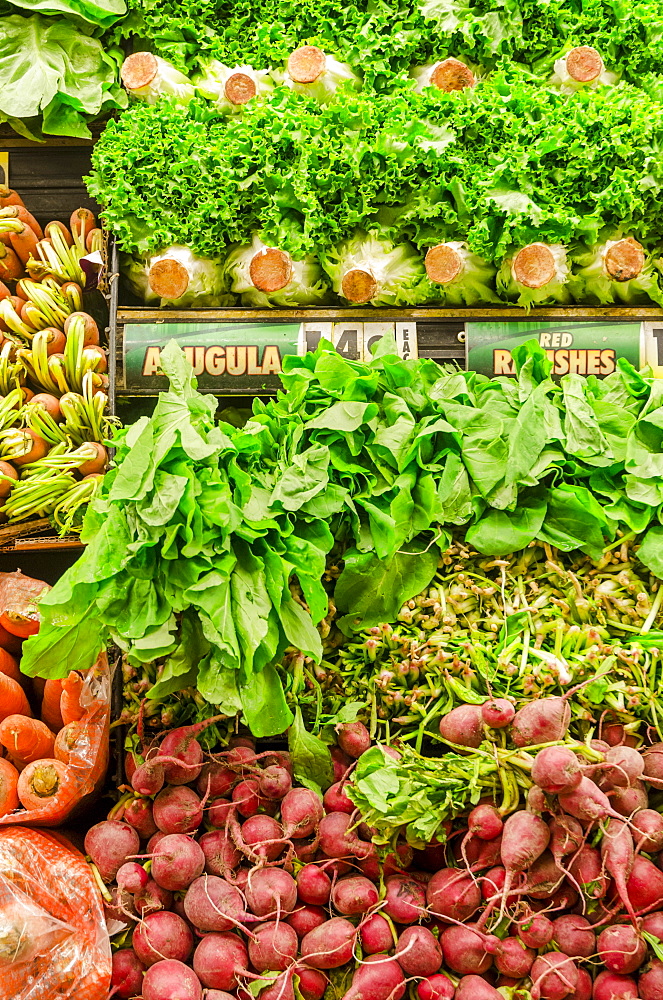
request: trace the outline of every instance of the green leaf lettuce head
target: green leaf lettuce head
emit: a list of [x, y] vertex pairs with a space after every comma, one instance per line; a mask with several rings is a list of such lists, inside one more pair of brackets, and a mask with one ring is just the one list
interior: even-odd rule
[[117, 62], [107, 53], [99, 40], [84, 33], [80, 26], [64, 18], [46, 18], [37, 14], [31, 17], [16, 15], [3, 18], [0, 24], [0, 113], [6, 120], [23, 119], [30, 123], [32, 129], [38, 129], [40, 117], [43, 133], [90, 137], [85, 117], [96, 116], [103, 109], [126, 106], [126, 96], [116, 82]]
[[[495, 290], [496, 270], [494, 266], [470, 251], [466, 242], [458, 241], [451, 241], [444, 244], [439, 244], [429, 249], [425, 259], [426, 271], [433, 287], [430, 296], [430, 301], [438, 301], [448, 307], [477, 306], [500, 302]], [[445, 264], [443, 281], [435, 280], [437, 274], [436, 263], [442, 256]], [[449, 280], [448, 275], [453, 274], [455, 267], [458, 271]]]
[[[122, 272], [132, 293], [146, 305], [157, 304], [178, 307], [216, 307], [234, 304], [234, 297], [229, 293], [222, 267], [218, 261], [196, 257], [187, 247], [171, 246], [161, 253], [140, 260], [130, 257], [125, 258], [122, 265]], [[158, 273], [159, 267], [154, 271], [155, 266], [171, 261], [175, 263], [178, 275], [178, 281], [185, 290], [176, 298], [166, 298], [154, 291], [153, 285], [159, 285], [153, 278], [150, 283], [150, 273]]]
[[[162, 96], [169, 96], [179, 103], [188, 104], [195, 96], [196, 90], [189, 78], [179, 71], [169, 62], [157, 56], [150, 54], [150, 58], [154, 60], [155, 72], [151, 80], [143, 86], [128, 91], [131, 97], [154, 105]], [[129, 65], [136, 56], [143, 56], [143, 53], [134, 53], [125, 60], [125, 65]]]
[[362, 79], [347, 63], [343, 63], [327, 53], [323, 53], [324, 59], [324, 69], [312, 83], [301, 83], [292, 79], [288, 72], [274, 73], [275, 79], [301, 95], [321, 103], [326, 103], [342, 95], [337, 95], [337, 90], [360, 90], [362, 86]]
[[347, 298], [344, 291], [344, 280], [347, 288], [347, 276], [352, 271], [365, 272], [373, 282], [374, 293], [370, 299], [371, 304], [389, 306], [420, 305], [430, 300], [431, 289], [421, 256], [412, 244], [402, 243], [397, 245], [376, 233], [357, 231], [353, 236], [342, 242], [336, 247], [321, 254], [321, 261], [324, 269], [330, 277], [333, 289], [342, 298]]
[[[527, 309], [535, 305], [554, 304], [565, 304], [571, 301], [569, 286], [570, 269], [568, 264], [566, 248], [560, 244], [547, 245], [536, 243], [523, 248], [504, 259], [497, 276], [497, 290], [504, 297]], [[537, 260], [531, 261], [532, 254], [540, 253], [543, 257], [542, 261]]]
[[[617, 304], [631, 306], [655, 303], [663, 307], [663, 292], [660, 285], [661, 275], [654, 261], [635, 240], [615, 238], [574, 254], [575, 265], [574, 272], [569, 281], [569, 289], [575, 301], [601, 305]], [[642, 265], [636, 276], [616, 278], [617, 269], [613, 266], [613, 274], [609, 270], [611, 258], [626, 243], [631, 243], [635, 266], [633, 270], [640, 266], [637, 258], [641, 254]]]
[[[242, 304], [259, 308], [280, 307], [301, 307], [319, 305], [329, 301], [330, 289], [324, 273], [318, 261], [310, 255], [298, 260], [268, 246], [255, 234], [251, 244], [232, 248], [224, 264], [225, 277], [231, 292], [241, 296]], [[251, 264], [270, 254], [276, 256], [279, 268], [284, 271], [289, 270], [290, 278], [284, 273], [281, 279], [287, 281], [282, 287], [273, 291], [263, 291], [255, 286], [251, 276]]]
[[212, 58], [203, 65], [201, 73], [194, 77], [193, 82], [198, 92], [207, 99], [214, 101], [216, 109], [226, 114], [240, 114], [244, 108], [244, 103], [237, 103], [228, 99], [226, 87], [230, 79], [235, 76], [246, 78], [252, 82], [256, 97], [250, 99], [262, 98], [272, 93], [275, 85], [269, 70], [254, 70], [250, 65], [238, 65], [231, 68]]

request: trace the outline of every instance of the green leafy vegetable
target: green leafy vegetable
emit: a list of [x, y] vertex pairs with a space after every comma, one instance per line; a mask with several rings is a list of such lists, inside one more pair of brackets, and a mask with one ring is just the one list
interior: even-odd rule
[[302, 784], [321, 795], [333, 783], [334, 777], [333, 765], [328, 748], [321, 740], [307, 732], [302, 719], [301, 711], [296, 709], [294, 720], [288, 731], [288, 746], [292, 761], [294, 777]]

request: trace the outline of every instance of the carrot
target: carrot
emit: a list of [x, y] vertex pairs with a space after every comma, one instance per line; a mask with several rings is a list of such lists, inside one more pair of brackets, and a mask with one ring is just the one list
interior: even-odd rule
[[8, 631], [0, 624], [0, 647], [1, 647], [14, 655], [20, 655], [22, 647], [22, 641], [16, 636]]
[[47, 724], [54, 732], [58, 732], [64, 725], [60, 708], [60, 701], [62, 693], [62, 681], [49, 679], [45, 683], [41, 709], [41, 720]]
[[13, 249], [23, 264], [26, 264], [31, 257], [37, 257], [37, 247], [39, 240], [31, 227], [24, 223], [20, 223], [22, 227], [19, 231], [10, 233], [10, 241]]
[[52, 221], [47, 224], [44, 231], [45, 236], [50, 239], [54, 229], [58, 229], [68, 247], [73, 244], [73, 240], [70, 231], [62, 222], [56, 221]]
[[86, 248], [89, 253], [100, 251], [103, 245], [103, 231], [99, 228], [94, 228], [88, 232], [86, 239]]
[[26, 695], [18, 682], [4, 674], [0, 673], [0, 722], [10, 715], [17, 714], [33, 717]]
[[88, 725], [80, 721], [73, 721], [64, 726], [56, 736], [54, 746], [53, 757], [67, 764], [71, 763], [72, 755], [90, 754], [90, 733]]
[[66, 725], [72, 722], [80, 720], [84, 714], [85, 710], [80, 706], [80, 696], [83, 685], [83, 679], [80, 674], [75, 671], [71, 671], [68, 677], [62, 681], [62, 692], [60, 700], [60, 708], [63, 724]]
[[[0, 673], [10, 678], [19, 683], [21, 676], [17, 660], [5, 649], [0, 648]], [[1, 468], [3, 463], [0, 463]]]
[[18, 193], [14, 190], [6, 186], [0, 186], [0, 207], [5, 207], [11, 205], [19, 205], [24, 207], [24, 202]]
[[19, 258], [11, 246], [5, 246], [5, 244], [0, 242], [0, 280], [7, 281], [14, 281], [24, 277], [24, 271], [23, 266]]
[[[65, 800], [69, 809], [72, 796], [75, 796], [77, 791], [75, 778], [68, 766], [54, 758], [45, 758], [33, 762], [27, 765], [18, 778], [17, 791], [19, 799], [24, 808], [29, 811], [42, 808], [46, 805], [53, 805], [58, 798], [63, 804]], [[53, 821], [58, 818], [53, 816]]]
[[68, 334], [71, 325], [74, 320], [83, 320], [84, 326], [84, 346], [95, 345], [99, 345], [99, 338], [100, 340], [98, 325], [92, 316], [85, 312], [77, 311], [70, 314], [65, 320], [63, 328], [65, 334]]
[[27, 718], [21, 715], [10, 715], [0, 723], [0, 743], [7, 748], [12, 757], [25, 764], [41, 759], [52, 757], [54, 750], [54, 735], [44, 723], [38, 720]]
[[19, 774], [16, 768], [8, 761], [4, 759], [0, 759], [0, 815], [5, 815], [18, 807], [19, 803], [17, 792], [17, 783], [19, 778]]
[[4, 283], [0, 281], [0, 301], [11, 296], [11, 293], [8, 287]]
[[0, 210], [0, 218], [15, 218], [29, 226], [38, 238], [42, 239], [44, 234], [39, 224], [33, 215], [23, 206], [8, 206]]
[[88, 235], [96, 226], [96, 220], [94, 215], [88, 208], [79, 208], [73, 212], [70, 218], [70, 227], [73, 237], [84, 243]]

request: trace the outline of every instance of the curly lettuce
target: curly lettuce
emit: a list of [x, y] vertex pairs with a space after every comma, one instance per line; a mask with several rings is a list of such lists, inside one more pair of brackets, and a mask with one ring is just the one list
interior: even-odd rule
[[[375, 306], [412, 306], [424, 304], [431, 299], [431, 288], [421, 256], [412, 245], [405, 243], [397, 245], [378, 234], [359, 231], [321, 255], [322, 266], [329, 276], [334, 291], [341, 299], [359, 304], [369, 303]], [[360, 289], [355, 296], [351, 291], [355, 289]]]
[[[129, 289], [143, 304], [178, 307], [219, 307], [235, 304], [235, 299], [229, 292], [223, 269], [218, 261], [196, 257], [188, 248], [180, 246], [171, 246], [161, 253], [140, 259], [128, 256], [123, 260], [121, 270]], [[176, 261], [186, 273], [186, 278], [181, 284], [185, 288], [184, 292], [176, 298], [164, 298], [153, 289], [155, 266], [166, 261]]]
[[[193, 78], [193, 83], [199, 93], [206, 98], [213, 101], [218, 110], [226, 114], [233, 114], [242, 111], [246, 103], [256, 98], [264, 98], [273, 92], [274, 82], [269, 70], [256, 70], [248, 65], [227, 66], [217, 60], [211, 59], [205, 64], [201, 73]], [[237, 94], [233, 95], [233, 81], [235, 81]]]
[[429, 299], [447, 307], [478, 306], [500, 302], [495, 290], [496, 268], [469, 250], [466, 242], [458, 241], [450, 241], [444, 244], [438, 244], [428, 249], [424, 262], [427, 274], [432, 286]]
[[[151, 53], [138, 52], [129, 56], [125, 61], [121, 69], [121, 76], [130, 96], [149, 104], [154, 104], [163, 96], [173, 97], [178, 103], [187, 104], [196, 96], [196, 89], [188, 78], [167, 61]], [[136, 87], [132, 68], [137, 60], [148, 61], [149, 67], [149, 72], [140, 74], [144, 79], [147, 75], [147, 81]]]
[[[620, 305], [633, 306], [655, 304], [663, 307], [663, 291], [660, 284], [661, 276], [659, 268], [661, 261], [656, 261], [633, 239], [609, 239], [598, 245], [575, 253], [575, 270], [569, 281], [569, 291], [577, 302], [601, 305]], [[624, 242], [632, 246], [630, 268], [620, 275], [618, 270], [611, 262], [611, 258]]]
[[570, 270], [566, 248], [560, 244], [546, 245], [539, 243], [522, 248], [504, 259], [498, 272], [496, 280], [497, 291], [505, 298], [528, 310], [533, 306], [563, 304], [571, 302], [569, 286]]
[[250, 245], [239, 246], [231, 250], [225, 262], [224, 273], [231, 292], [240, 296], [243, 305], [260, 308], [283, 307], [304, 307], [324, 304], [330, 300], [330, 289], [319, 262], [310, 255], [298, 260], [277, 251], [285, 265], [283, 269], [282, 286], [270, 291], [262, 290], [255, 285], [252, 275], [252, 264], [268, 253], [275, 253], [255, 234]]

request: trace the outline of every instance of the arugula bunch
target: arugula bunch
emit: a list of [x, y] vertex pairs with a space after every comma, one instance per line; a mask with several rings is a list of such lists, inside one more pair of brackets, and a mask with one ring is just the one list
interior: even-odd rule
[[603, 381], [570, 375], [554, 384], [545, 352], [533, 341], [514, 352], [519, 379], [489, 379], [472, 372], [446, 371], [430, 360], [402, 361], [395, 355], [393, 342], [384, 338], [370, 364], [346, 361], [323, 342], [315, 354], [286, 359], [282, 394], [267, 403], [255, 400], [253, 418], [242, 428], [214, 422], [216, 398], [198, 394], [191, 369], [174, 341], [161, 354], [172, 388], [160, 395], [154, 414], [118, 434], [117, 462], [86, 515], [81, 538], [88, 544], [82, 556], [41, 602], [43, 622], [39, 635], [26, 643], [24, 672], [54, 677], [87, 665], [109, 635], [135, 665], [167, 657], [157, 688], [160, 695], [196, 684], [204, 698], [229, 714], [241, 710], [257, 736], [280, 733], [293, 721], [274, 665], [289, 646], [318, 661], [323, 647], [316, 625], [327, 615], [326, 558], [334, 546], [344, 565], [332, 595], [346, 633], [395, 619], [404, 601], [428, 587], [436, 572], [441, 544], [450, 540], [445, 526], [466, 525], [466, 540], [480, 552], [497, 556], [524, 548], [535, 538], [566, 551], [580, 549], [596, 559], [618, 530], [646, 534], [638, 552], [641, 563], [663, 576], [663, 528], [654, 523], [663, 502], [662, 431], [663, 385], [623, 364]]

